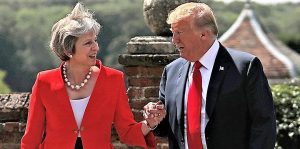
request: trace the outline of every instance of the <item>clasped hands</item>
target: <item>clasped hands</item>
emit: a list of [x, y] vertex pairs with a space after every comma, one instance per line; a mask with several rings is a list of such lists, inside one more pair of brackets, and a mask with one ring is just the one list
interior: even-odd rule
[[164, 105], [161, 101], [159, 101], [155, 103], [154, 102], [150, 102], [146, 105], [144, 107], [143, 116], [146, 121], [147, 121], [148, 125], [151, 129], [155, 128], [165, 117], [166, 115], [166, 111]]

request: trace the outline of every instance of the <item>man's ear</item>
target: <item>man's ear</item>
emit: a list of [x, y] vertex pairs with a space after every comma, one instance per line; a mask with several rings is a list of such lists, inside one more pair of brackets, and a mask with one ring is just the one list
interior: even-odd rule
[[201, 38], [205, 37], [205, 35], [206, 37], [205, 32], [201, 32]]
[[200, 37], [203, 39], [207, 38], [208, 33], [207, 30], [204, 30], [200, 32]]
[[208, 38], [209, 38], [210, 32], [208, 29], [205, 29], [201, 31], [200, 34], [201, 39], [205, 39], [204, 40]]

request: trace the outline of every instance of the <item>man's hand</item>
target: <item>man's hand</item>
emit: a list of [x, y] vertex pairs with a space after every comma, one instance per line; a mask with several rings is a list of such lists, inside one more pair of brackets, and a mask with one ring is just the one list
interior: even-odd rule
[[154, 102], [150, 102], [146, 105], [144, 107], [143, 116], [144, 118], [147, 122], [149, 126], [149, 127], [153, 128], [159, 124], [165, 117], [166, 115], [166, 111], [164, 106], [162, 102], [160, 101], [159, 101], [155, 103]]

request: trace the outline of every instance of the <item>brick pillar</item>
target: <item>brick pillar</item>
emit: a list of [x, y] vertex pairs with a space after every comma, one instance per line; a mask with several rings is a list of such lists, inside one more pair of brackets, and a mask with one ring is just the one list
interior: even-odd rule
[[[129, 98], [129, 102], [137, 122], [143, 120], [142, 114], [142, 110], [144, 105], [151, 101], [158, 101], [159, 84], [164, 66], [168, 64], [174, 60], [179, 57], [178, 53], [173, 45], [170, 41], [171, 39], [168, 37], [152, 36], [146, 36], [142, 37], [136, 37], [131, 39], [128, 43], [127, 53], [120, 55], [119, 59], [119, 63], [123, 65], [127, 79], [128, 89], [127, 94]], [[159, 148], [168, 148], [167, 143], [166, 145], [167, 139], [165, 138], [157, 138], [159, 143]]]

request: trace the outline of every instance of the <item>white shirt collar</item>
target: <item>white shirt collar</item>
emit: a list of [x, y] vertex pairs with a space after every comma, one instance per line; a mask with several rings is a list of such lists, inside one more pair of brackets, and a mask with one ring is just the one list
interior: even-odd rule
[[214, 63], [219, 49], [220, 45], [218, 41], [219, 40], [215, 40], [213, 44], [210, 48], [200, 59], [201, 60], [199, 60], [202, 65], [203, 66], [207, 69], [212, 70], [213, 68]]
[[[205, 107], [206, 107], [206, 100], [207, 92], [211, 75], [214, 63], [220, 46], [219, 42], [216, 39], [213, 44], [205, 54], [201, 57], [199, 61], [205, 67], [201, 67], [200, 71], [202, 76], [202, 99], [201, 118], [201, 133], [202, 141], [204, 149], [207, 149], [207, 146], [205, 138], [205, 129], [207, 124], [209, 120]], [[186, 128], [187, 128], [186, 114], [188, 93], [189, 88], [191, 84], [193, 68], [194, 62], [191, 62], [190, 68], [188, 74], [189, 74], [187, 84], [186, 82], [185, 94], [185, 98], [184, 113], [185, 121], [184, 119], [185, 135], [184, 133], [185, 140], [187, 140]], [[187, 148], [188, 143], [185, 141]]]

